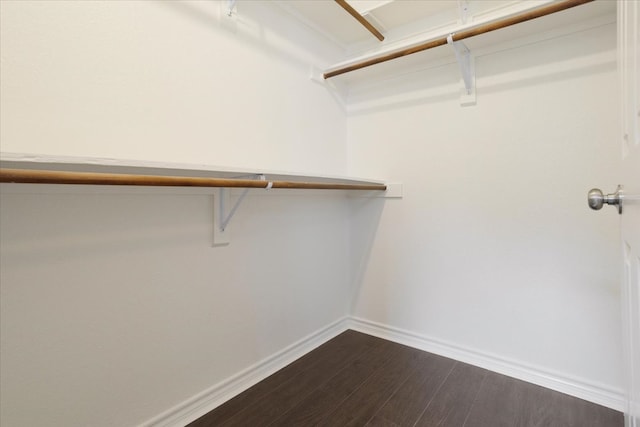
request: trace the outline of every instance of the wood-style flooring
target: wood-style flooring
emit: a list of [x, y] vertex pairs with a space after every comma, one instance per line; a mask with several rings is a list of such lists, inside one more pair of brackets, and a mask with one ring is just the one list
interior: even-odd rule
[[394, 427], [398, 426], [507, 427], [523, 426], [610, 427], [624, 427], [624, 421], [621, 413], [595, 404], [463, 363], [353, 331], [347, 331], [302, 357], [189, 425], [193, 427], [216, 426], [343, 426]]

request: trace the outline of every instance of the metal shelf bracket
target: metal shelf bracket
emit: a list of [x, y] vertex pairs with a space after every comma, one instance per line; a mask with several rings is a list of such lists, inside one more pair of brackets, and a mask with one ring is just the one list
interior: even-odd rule
[[447, 37], [447, 43], [453, 48], [460, 70], [464, 87], [461, 94], [461, 106], [476, 105], [476, 94], [475, 63], [474, 58], [467, 46], [461, 41], [453, 41], [453, 33]]
[[[222, 187], [218, 189], [213, 198], [214, 206], [214, 246], [221, 246], [230, 244], [228, 228], [229, 223], [246, 196], [250, 189], [246, 187], [227, 214], [227, 208], [230, 204], [230, 189]], [[265, 175], [260, 174], [245, 176], [239, 176], [234, 178], [254, 178], [262, 181], [266, 181]], [[272, 185], [270, 181], [265, 188], [270, 189]]]
[[458, 0], [458, 4], [460, 21], [461, 24], [466, 24], [468, 19], [469, 11], [469, 1], [467, 0]]
[[235, 5], [236, 7], [236, 0], [227, 0], [226, 10], [225, 12], [228, 17], [232, 17], [236, 12]]

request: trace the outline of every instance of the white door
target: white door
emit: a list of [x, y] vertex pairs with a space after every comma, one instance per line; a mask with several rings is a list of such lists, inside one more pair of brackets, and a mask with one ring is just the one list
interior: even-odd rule
[[640, 131], [639, 127], [640, 103], [640, 27], [639, 20], [640, 0], [618, 0], [619, 52], [619, 70], [622, 94], [622, 114], [623, 122], [622, 143], [623, 169], [622, 176], [623, 194], [621, 222], [623, 253], [623, 307], [625, 350], [625, 376], [628, 380], [627, 389], [627, 409], [625, 418], [627, 427], [640, 427]]

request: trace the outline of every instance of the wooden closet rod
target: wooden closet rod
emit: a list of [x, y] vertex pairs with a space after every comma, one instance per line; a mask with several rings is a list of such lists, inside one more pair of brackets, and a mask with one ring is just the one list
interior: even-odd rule
[[9, 183], [65, 184], [95, 185], [166, 186], [202, 187], [247, 188], [315, 189], [334, 190], [367, 190], [386, 191], [386, 184], [347, 184], [314, 182], [268, 181], [244, 179], [232, 179], [197, 177], [144, 175], [126, 174], [76, 172], [41, 170], [7, 169], [0, 169], [0, 182]]
[[[548, 15], [590, 2], [595, 0], [563, 0], [509, 17], [473, 27], [454, 33], [452, 37], [453, 41], [459, 41], [467, 38], [486, 33], [530, 20]], [[443, 36], [411, 47], [398, 50], [388, 53], [341, 68], [326, 72], [322, 76], [326, 79], [384, 62], [430, 49], [447, 44], [447, 36]]]
[[356, 10], [352, 6], [348, 4], [346, 0], [334, 0], [339, 5], [352, 16], [380, 41], [384, 41], [384, 36], [363, 16]]

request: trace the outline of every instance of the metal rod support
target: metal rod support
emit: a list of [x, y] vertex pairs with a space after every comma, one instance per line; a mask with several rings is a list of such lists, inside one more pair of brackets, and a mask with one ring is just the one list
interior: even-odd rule
[[[225, 232], [224, 231], [237, 210], [248, 193], [250, 189], [246, 188], [242, 193], [228, 214], [225, 217], [225, 191], [228, 191], [224, 188], [221, 187], [219, 197], [220, 195], [220, 209], [219, 214], [221, 219], [220, 226], [221, 231]], [[266, 178], [264, 174], [256, 174], [252, 175], [247, 175], [266, 182]], [[248, 177], [246, 175], [241, 177]]]
[[462, 76], [467, 94], [471, 94], [474, 89], [473, 84], [472, 76], [470, 51], [464, 43], [460, 41], [454, 43], [453, 38], [454, 34], [450, 34], [447, 39], [449, 45], [453, 48]]

